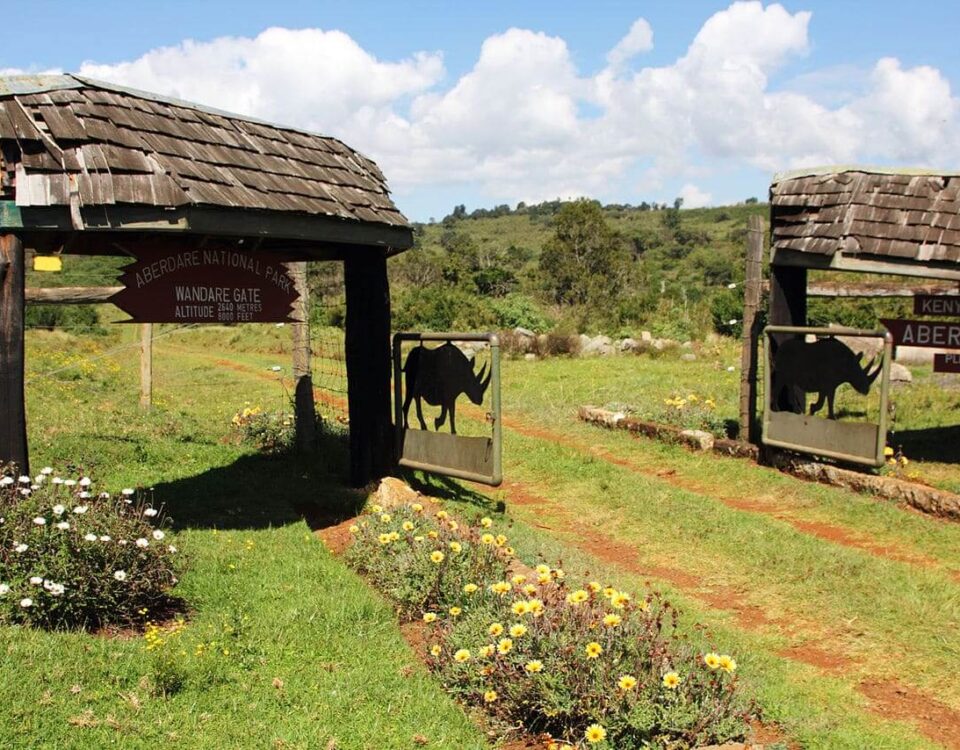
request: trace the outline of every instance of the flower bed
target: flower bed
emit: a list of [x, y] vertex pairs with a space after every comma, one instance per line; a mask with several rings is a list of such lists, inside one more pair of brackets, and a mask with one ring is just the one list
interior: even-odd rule
[[19, 623], [54, 629], [95, 628], [110, 625], [126, 626], [143, 624], [147, 619], [170, 608], [169, 590], [176, 582], [174, 560], [177, 550], [166, 537], [163, 514], [129, 488], [115, 496], [95, 490], [89, 477], [62, 479], [47, 467], [35, 477], [8, 475], [0, 478], [0, 623]]
[[729, 655], [698, 651], [677, 629], [678, 612], [653, 591], [638, 598], [595, 581], [572, 584], [562, 569], [541, 565], [530, 571], [516, 561], [507, 540], [486, 517], [469, 526], [419, 503], [409, 503], [385, 510], [376, 505], [350, 529], [356, 539], [347, 553], [348, 561], [397, 602], [403, 616], [422, 619], [429, 628], [429, 667], [440, 675], [446, 688], [466, 703], [479, 706], [498, 719], [555, 738], [555, 747], [690, 748], [740, 738], [745, 734], [749, 711], [737, 693], [736, 662]]

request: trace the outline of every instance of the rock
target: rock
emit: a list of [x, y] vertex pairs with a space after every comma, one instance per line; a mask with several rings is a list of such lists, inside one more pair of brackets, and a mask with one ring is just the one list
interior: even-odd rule
[[603, 335], [599, 335], [593, 338], [587, 337], [585, 343], [581, 337], [582, 344], [581, 351], [582, 356], [608, 356], [614, 352], [612, 341], [609, 337]]
[[651, 332], [647, 331], [641, 331], [641, 341], [648, 343], [652, 342], [653, 338]]
[[631, 352], [639, 350], [641, 346], [640, 342], [632, 338], [624, 338], [620, 343], [619, 347], [621, 352]]
[[712, 449], [714, 444], [714, 437], [709, 433], [699, 430], [684, 430], [680, 432], [680, 438], [683, 442], [694, 450], [703, 451], [707, 451]]
[[686, 341], [681, 344], [681, 348], [688, 349], [692, 349], [694, 344], [690, 341]]
[[520, 337], [532, 339], [536, 339], [536, 334], [532, 331], [528, 329], [521, 327], [517, 327], [513, 329], [513, 334], [518, 337]]
[[896, 362], [892, 362], [890, 365], [890, 369], [889, 378], [891, 383], [912, 383], [912, 372], [905, 366]]
[[371, 498], [371, 500], [385, 508], [394, 507], [415, 502], [421, 495], [401, 480], [394, 477], [386, 477], [381, 480], [379, 487]]
[[531, 352], [527, 352], [529, 353], [524, 354], [524, 360], [529, 361], [536, 361], [538, 358], [536, 354]]
[[681, 360], [687, 362], [694, 362], [697, 358], [695, 354], [691, 352], [687, 352], [681, 355]]

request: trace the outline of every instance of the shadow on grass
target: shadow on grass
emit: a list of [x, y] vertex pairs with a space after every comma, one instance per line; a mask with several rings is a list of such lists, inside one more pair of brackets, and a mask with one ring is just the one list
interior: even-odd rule
[[229, 465], [213, 468], [191, 477], [156, 485], [154, 489], [154, 502], [163, 505], [177, 530], [188, 528], [251, 529], [281, 526], [305, 520], [311, 529], [323, 528], [355, 515], [363, 505], [365, 494], [349, 487], [346, 480], [346, 435], [322, 435], [316, 454], [306, 455], [287, 453], [276, 455], [255, 454], [243, 456]]
[[439, 475], [434, 475], [412, 470], [401, 469], [398, 475], [415, 490], [425, 495], [445, 500], [469, 504], [485, 510], [493, 509], [497, 512], [503, 512], [505, 508], [503, 501], [495, 501], [483, 494], [463, 485], [459, 480]]
[[960, 425], [945, 427], [937, 427], [913, 430], [898, 431], [891, 434], [889, 442], [890, 446], [901, 448], [905, 456], [912, 460], [924, 460], [955, 464], [960, 462]]

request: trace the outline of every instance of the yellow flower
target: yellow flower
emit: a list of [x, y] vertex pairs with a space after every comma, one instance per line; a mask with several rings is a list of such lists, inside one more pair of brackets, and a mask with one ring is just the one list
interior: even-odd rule
[[514, 585], [520, 586], [526, 582], [526, 576], [521, 574], [516, 574], [510, 579]]
[[539, 574], [537, 580], [540, 585], [545, 585], [551, 582], [551, 577], [549, 573], [545, 574]]
[[450, 608], [449, 613], [454, 618], [459, 616], [462, 614], [462, 610], [460, 607], [454, 606]]
[[528, 631], [527, 627], [520, 623], [518, 623], [511, 626], [509, 630], [510, 636], [514, 638], [519, 638], [525, 635]]
[[624, 692], [629, 691], [635, 688], [637, 684], [637, 679], [630, 675], [624, 675], [619, 678], [618, 683], [619, 688]]
[[430, 647], [430, 652], [432, 656], [437, 657], [441, 654], [442, 650], [440, 645], [436, 644]]
[[453, 541], [449, 543], [449, 547], [453, 553], [457, 554], [462, 551], [462, 546], [458, 541]]
[[613, 597], [617, 592], [615, 588], [608, 586], [603, 589], [603, 594], [605, 598], [609, 599]]
[[491, 624], [488, 628], [488, 632], [492, 637], [497, 637], [503, 633], [504, 629], [503, 625], [496, 622]]
[[522, 600], [518, 600], [512, 603], [511, 608], [514, 614], [520, 616], [527, 614], [529, 610], [529, 606], [527, 602]]
[[544, 664], [539, 660], [531, 660], [525, 664], [525, 670], [529, 673], [534, 674], [542, 672]]
[[591, 724], [586, 730], [584, 735], [587, 742], [591, 744], [596, 744], [603, 741], [606, 737], [607, 734], [605, 729], [600, 724]]
[[409, 521], [405, 521], [402, 525], [402, 529], [407, 532], [413, 531], [415, 527], [413, 523]]
[[371, 506], [371, 511], [374, 513], [381, 513], [383, 510], [382, 506], [381, 506], [377, 504], [373, 504], [375, 505]]
[[423, 622], [428, 623], [428, 624], [436, 621], [437, 617], [436, 613], [431, 612], [427, 612], [422, 616]]
[[431, 561], [435, 564], [439, 564], [443, 561], [445, 557], [442, 551], [436, 550], [431, 553], [430, 557]]
[[507, 541], [507, 537], [501, 534], [496, 536], [495, 542], [498, 547], [502, 547]]
[[410, 506], [414, 512], [415, 512], [419, 513], [423, 511], [423, 506], [419, 503], [415, 503]]
[[565, 571], [561, 568], [557, 568], [552, 571], [552, 576], [558, 580], [563, 580], [565, 577]]
[[380, 516], [380, 518], [381, 522], [385, 523], [389, 523], [392, 519], [391, 515], [385, 513]]
[[448, 518], [448, 513], [444, 510], [440, 510], [435, 514], [437, 518], [442, 520]]
[[712, 652], [707, 654], [703, 658], [705, 665], [712, 670], [717, 669], [720, 665], [720, 658], [718, 654]]
[[497, 645], [497, 649], [500, 654], [507, 654], [512, 650], [513, 646], [513, 641], [508, 638], [504, 638], [499, 641]]
[[394, 531], [389, 533], [390, 541], [398, 541], [400, 537], [399, 538], [399, 533]]
[[580, 589], [570, 593], [566, 598], [567, 603], [573, 606], [577, 606], [589, 599], [589, 594], [586, 590]]
[[495, 648], [493, 645], [487, 644], [480, 649], [479, 654], [481, 658], [488, 658], [494, 654]]
[[378, 540], [381, 545], [386, 545], [390, 543], [391, 539], [390, 534], [386, 533], [382, 533], [378, 535]]
[[357, 534], [359, 531], [359, 527], [356, 525], [351, 525], [349, 528], [349, 533], [353, 534]]
[[736, 670], [737, 666], [736, 661], [728, 655], [721, 655], [719, 658], [719, 664], [721, 669], [731, 674]]
[[595, 642], [591, 642], [586, 645], [585, 650], [586, 656], [589, 658], [598, 658], [603, 652], [603, 648], [600, 643]]
[[480, 521], [481, 527], [486, 528], [490, 528], [494, 522], [488, 517], [483, 517]]
[[508, 592], [512, 589], [512, 585], [507, 581], [500, 581], [495, 583], [490, 586], [491, 593], [492, 592], [502, 596]]
[[647, 611], [649, 608], [649, 604], [647, 600], [641, 599], [636, 605], [637, 608], [642, 611]]
[[463, 663], [469, 661], [471, 657], [471, 652], [467, 649], [460, 649], [454, 653], [454, 660], [459, 663]]
[[532, 599], [527, 602], [528, 611], [536, 617], [538, 617], [542, 615], [544, 611], [544, 606], [543, 602], [539, 599]]
[[486, 533], [481, 536], [481, 543], [488, 545], [493, 545], [495, 542], [495, 538], [491, 533]]
[[434, 530], [430, 530], [429, 532], [428, 530], [427, 536], [432, 539], [437, 539], [439, 535], [438, 536], [438, 532]]
[[515, 551], [513, 547], [511, 546], [506, 546], [503, 550], [505, 554], [509, 557], [514, 555]]
[[894, 450], [891, 446], [886, 446], [884, 449], [884, 456], [886, 457], [890, 457], [894, 455]]
[[611, 613], [606, 615], [603, 619], [603, 625], [610, 628], [619, 626], [622, 622], [622, 619], [620, 615], [613, 613]]
[[624, 592], [619, 592], [611, 598], [611, 605], [618, 609], [624, 608], [631, 598], [630, 595]]
[[678, 673], [672, 671], [664, 674], [662, 681], [663, 686], [669, 689], [676, 689], [681, 681]]
[[535, 570], [538, 575], [549, 575], [550, 571], [550, 567], [544, 564], [540, 564], [536, 566]]
[[418, 543], [423, 542], [425, 537], [421, 535], [419, 535], [414, 537], [414, 542]]
[[497, 692], [493, 690], [489, 690], [484, 693], [483, 697], [485, 702], [490, 703], [497, 701], [498, 696]]
[[536, 586], [532, 584], [527, 584], [523, 586], [522, 590], [526, 595], [531, 596], [537, 591]]
[[592, 581], [588, 583], [588, 588], [594, 593], [598, 593], [602, 591], [602, 585], [598, 582]]
[[477, 584], [469, 583], [464, 586], [463, 590], [466, 594], [471, 595], [475, 593], [478, 589]]

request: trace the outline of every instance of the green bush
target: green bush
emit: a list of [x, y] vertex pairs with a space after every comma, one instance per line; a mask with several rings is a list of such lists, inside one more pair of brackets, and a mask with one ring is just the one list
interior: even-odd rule
[[393, 325], [395, 330], [464, 331], [479, 330], [491, 326], [495, 320], [494, 315], [485, 301], [458, 289], [440, 285], [425, 287], [407, 290], [399, 295], [394, 311]]
[[[730, 656], [697, 650], [677, 629], [678, 613], [654, 592], [639, 598], [592, 581], [579, 588], [567, 583], [565, 572], [543, 565], [527, 573], [507, 573], [513, 553], [505, 536], [496, 533], [488, 517], [466, 528], [443, 512], [416, 503], [385, 509], [375, 506], [350, 530], [356, 537], [346, 559], [398, 603], [402, 615], [419, 617], [428, 626], [429, 666], [441, 676], [446, 688], [465, 702], [480, 706], [505, 723], [548, 734], [570, 747], [641, 748], [692, 748], [744, 737], [750, 712], [737, 692], [736, 663]], [[526, 570], [519, 562], [511, 562], [511, 570]]]
[[62, 479], [46, 468], [36, 477], [6, 475], [0, 482], [0, 622], [24, 624], [51, 629], [95, 628], [110, 625], [128, 626], [143, 624], [149, 617], [167, 613], [172, 603], [169, 591], [176, 582], [174, 561], [177, 550], [165, 537], [163, 514], [150, 506], [149, 501], [127, 489], [117, 496], [96, 492], [88, 478]]
[[264, 411], [260, 406], [248, 407], [237, 412], [233, 417], [231, 422], [239, 437], [240, 442], [252, 445], [259, 451], [270, 454], [284, 453], [293, 447], [296, 436], [295, 419], [293, 413]]
[[107, 333], [107, 329], [100, 324], [99, 316], [96, 308], [91, 305], [73, 305], [36, 304], [25, 307], [24, 323], [29, 328], [38, 328], [76, 330], [83, 333], [102, 335]]
[[551, 321], [538, 304], [528, 296], [521, 294], [511, 294], [501, 299], [495, 300], [491, 304], [496, 320], [497, 327], [501, 329], [513, 329], [517, 327], [521, 327], [537, 332], [547, 331], [551, 325]]

